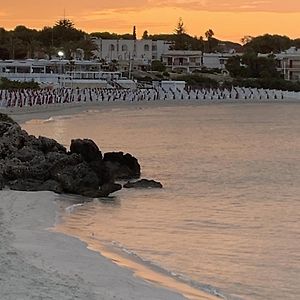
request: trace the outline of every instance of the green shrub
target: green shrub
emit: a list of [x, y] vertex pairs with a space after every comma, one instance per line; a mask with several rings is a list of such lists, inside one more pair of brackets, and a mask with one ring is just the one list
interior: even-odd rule
[[0, 83], [0, 89], [4, 89], [8, 90], [15, 89], [38, 89], [40, 88], [38, 83], [34, 82], [35, 81], [25, 82], [13, 81], [6, 78], [1, 78]]

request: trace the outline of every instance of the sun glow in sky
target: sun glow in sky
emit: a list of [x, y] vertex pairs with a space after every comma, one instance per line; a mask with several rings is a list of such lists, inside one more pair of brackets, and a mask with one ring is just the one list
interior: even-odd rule
[[293, 38], [300, 38], [300, 0], [178, 0], [89, 0], [85, 1], [79, 0], [53, 0], [49, 1], [33, 0], [0, 0], [0, 26], [11, 30], [17, 25], [24, 25], [31, 28], [41, 28], [45, 26], [52, 26], [56, 20], [63, 18], [65, 10], [65, 16], [73, 21], [76, 27], [88, 32], [103, 31], [122, 33], [132, 32], [132, 27], [136, 24], [138, 36], [142, 35], [145, 29], [151, 34], [158, 33], [172, 33], [180, 16], [182, 18], [188, 33], [192, 35], [201, 36], [210, 28], [214, 31], [217, 38], [225, 40], [239, 41], [245, 35], [255, 36], [266, 33], [287, 35]]

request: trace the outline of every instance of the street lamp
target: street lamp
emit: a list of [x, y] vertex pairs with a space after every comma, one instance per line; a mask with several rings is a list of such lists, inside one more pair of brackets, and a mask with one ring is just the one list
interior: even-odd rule
[[64, 56], [64, 52], [62, 51], [58, 51], [58, 55], [60, 59], [61, 61]]
[[59, 84], [61, 88], [63, 85], [62, 79], [63, 77], [63, 68], [62, 63], [61, 61], [64, 56], [64, 52], [60, 50], [57, 54], [58, 54], [60, 62], [60, 68], [59, 72], [60, 74], [58, 78], [59, 78]]

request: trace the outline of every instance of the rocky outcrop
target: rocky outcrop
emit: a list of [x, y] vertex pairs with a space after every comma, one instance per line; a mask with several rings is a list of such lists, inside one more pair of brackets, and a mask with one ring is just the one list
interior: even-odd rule
[[128, 181], [127, 183], [122, 186], [125, 188], [161, 188], [164, 186], [161, 183], [153, 180], [143, 179], [133, 182]]
[[98, 147], [92, 140], [88, 139], [76, 139], [71, 141], [70, 152], [80, 154], [84, 160], [88, 162], [102, 160], [102, 154]]
[[112, 177], [116, 179], [122, 179], [139, 178], [141, 173], [140, 166], [137, 159], [130, 154], [125, 154], [122, 152], [108, 152], [110, 153], [105, 153], [104, 156], [103, 160], [106, 166], [110, 171]]
[[66, 193], [77, 194], [89, 197], [105, 197], [114, 192], [119, 190], [123, 187], [113, 181], [119, 178], [135, 178], [140, 176], [140, 166], [136, 158], [129, 154], [123, 154], [123, 152], [107, 153], [102, 158], [102, 153], [96, 144], [91, 139], [75, 139], [71, 141], [70, 151], [56, 141], [45, 137], [35, 137], [29, 134], [25, 131], [16, 123], [5, 115], [0, 114], [0, 190], [5, 186], [14, 190], [33, 191], [49, 190], [58, 193]]

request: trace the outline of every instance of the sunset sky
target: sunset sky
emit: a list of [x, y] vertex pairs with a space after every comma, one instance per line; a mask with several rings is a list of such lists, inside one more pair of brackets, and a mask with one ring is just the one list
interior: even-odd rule
[[150, 33], [172, 33], [180, 16], [181, 16], [189, 34], [198, 36], [203, 35], [206, 30], [210, 28], [215, 32], [215, 36], [220, 39], [238, 41], [245, 35], [255, 36], [266, 33], [275, 33], [287, 35], [293, 38], [300, 37], [300, 0], [178, 0], [85, 0], [52, 0], [48, 1], [34, 0], [0, 0], [0, 26], [11, 30], [17, 25], [24, 25], [31, 28], [41, 28], [45, 26], [51, 26], [59, 19], [65, 15], [74, 22], [76, 27], [88, 32], [99, 31], [107, 31], [121, 33], [132, 32], [132, 27], [136, 24], [138, 37], [146, 30]]

